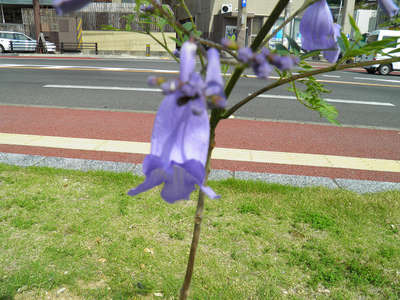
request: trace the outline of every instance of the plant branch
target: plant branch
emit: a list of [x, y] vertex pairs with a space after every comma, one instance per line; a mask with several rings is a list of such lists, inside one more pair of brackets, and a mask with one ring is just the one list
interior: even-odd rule
[[400, 61], [400, 57], [395, 57], [397, 58], [392, 58], [383, 60], [375, 61], [369, 61], [357, 63], [348, 64], [340, 65], [336, 64], [328, 67], [315, 70], [296, 75], [286, 78], [282, 79], [282, 78], [271, 84], [263, 88], [262, 88], [248, 96], [224, 112], [221, 116], [221, 118], [226, 119], [247, 103], [261, 94], [272, 89], [287, 83], [300, 79], [307, 77], [329, 72], [334, 71], [346, 69], [356, 67], [360, 67], [372, 65], [377, 64], [387, 64]]
[[[289, 0], [280, 0], [263, 26], [257, 35], [250, 47], [254, 52], [258, 49], [265, 37], [271, 29], [276, 21], [279, 17], [289, 2]], [[242, 63], [241, 65], [237, 66], [234, 71], [232, 75], [226, 85], [224, 91], [227, 99], [228, 98], [241, 75], [245, 69], [247, 65]]]
[[[205, 197], [204, 193], [200, 189], [197, 205], [194, 222], [194, 227], [191, 246], [190, 251], [185, 277], [182, 287], [180, 291], [180, 300], [186, 300], [188, 296], [190, 284], [192, 278], [195, 260], [201, 229], [201, 223], [203, 218], [204, 204]], [[206, 164], [205, 168], [206, 172], [204, 183], [205, 184], [207, 183], [209, 172], [210, 174], [210, 165], [212, 152], [215, 146], [215, 130], [218, 123], [219, 118], [219, 114], [215, 114], [215, 110], [213, 110], [210, 120], [210, 130], [209, 145]]]
[[269, 33], [276, 21], [284, 10], [288, 4], [290, 0], [280, 0], [277, 4], [258, 34], [251, 45], [251, 49], [254, 51], [257, 51], [259, 47], [262, 43], [266, 35]]
[[194, 21], [193, 17], [184, 0], [180, 0], [180, 2], [183, 7], [185, 11], [189, 17], [194, 29], [197, 30], [197, 27]]
[[[147, 34], [154, 40], [169, 53], [171, 57], [173, 57], [176, 61], [178, 63], [181, 61], [174, 55], [173, 54], [170, 49], [169, 49], [167, 45], [165, 45], [159, 40], [150, 32], [146, 32], [146, 34]], [[165, 41], [165, 36], [164, 39]]]

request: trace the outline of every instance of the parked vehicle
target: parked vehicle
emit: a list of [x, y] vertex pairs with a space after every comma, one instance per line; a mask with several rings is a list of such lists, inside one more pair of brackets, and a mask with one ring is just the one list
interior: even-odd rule
[[[0, 53], [7, 52], [35, 52], [37, 44], [36, 40], [35, 40], [24, 34], [19, 32], [4, 31], [0, 31]], [[44, 47], [46, 52], [54, 53], [56, 49], [56, 45], [54, 43], [46, 41]]]
[[[369, 34], [367, 39], [367, 43], [383, 40], [389, 38], [397, 38], [397, 40], [393, 43], [393, 47], [389, 47], [382, 50], [383, 53], [388, 53], [395, 49], [400, 48], [400, 31], [388, 30], [378, 30]], [[373, 74], [377, 72], [382, 75], [387, 75], [391, 72], [400, 70], [400, 62], [395, 62], [390, 64], [377, 64], [369, 66], [365, 66], [364, 68], [368, 73]], [[390, 58], [390, 57], [383, 54], [377, 54], [376, 56], [372, 55], [362, 55], [359, 61], [366, 61]], [[393, 56], [400, 56], [400, 52], [390, 54]]]

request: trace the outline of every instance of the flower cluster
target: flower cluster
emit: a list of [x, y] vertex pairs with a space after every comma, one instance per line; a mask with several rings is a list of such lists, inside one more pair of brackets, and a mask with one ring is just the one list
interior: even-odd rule
[[253, 69], [257, 77], [267, 79], [269, 75], [272, 71], [274, 66], [283, 71], [293, 68], [300, 61], [297, 57], [290, 55], [285, 56], [281, 56], [275, 53], [271, 53], [267, 48], [263, 48], [260, 53], [255, 53], [249, 48], [242, 48], [238, 50], [238, 59], [242, 62], [249, 64]]
[[388, 15], [391, 17], [395, 16], [399, 11], [399, 7], [391, 0], [378, 0], [378, 3], [379, 5], [386, 13]]
[[[147, 4], [141, 4], [140, 7], [140, 11], [144, 13], [153, 13], [155, 10], [155, 8], [153, 4], [151, 3]], [[160, 0], [157, 0], [155, 1], [156, 5], [160, 6], [161, 4]]]
[[[332, 15], [326, 0], [321, 0], [308, 7], [304, 14], [300, 23], [300, 29], [302, 45], [302, 48], [308, 51], [317, 50], [323, 50], [323, 55], [328, 61], [332, 63], [336, 62], [340, 53], [340, 49], [337, 43], [337, 39], [340, 35], [340, 26], [334, 23]], [[378, 0], [379, 5], [384, 9], [387, 14], [391, 17], [398, 13], [399, 9], [393, 2], [392, 0]]]
[[324, 50], [323, 55], [328, 61], [332, 63], [336, 62], [340, 53], [340, 49], [337, 44], [337, 39], [340, 34], [340, 26], [334, 23], [332, 15], [326, 0], [320, 0], [307, 8], [300, 23], [300, 30], [301, 34], [302, 48], [308, 51], [317, 50]]
[[82, 8], [93, 1], [89, 0], [53, 0], [53, 6], [55, 7], [57, 15], [62, 15], [71, 12]]
[[143, 163], [143, 171], [146, 176], [145, 181], [137, 187], [127, 193], [133, 196], [164, 183], [161, 195], [164, 200], [170, 203], [183, 199], [188, 199], [197, 184], [203, 192], [211, 198], [218, 197], [211, 188], [204, 186], [205, 174], [205, 167], [209, 144], [209, 122], [207, 112], [207, 100], [211, 99], [211, 104], [218, 107], [224, 107], [226, 102], [223, 92], [223, 82], [220, 70], [219, 54], [217, 50], [212, 48], [208, 50], [208, 64], [205, 82], [195, 68], [196, 60], [195, 60], [197, 45], [189, 41], [184, 43], [180, 52], [180, 74], [179, 79], [167, 82], [156, 78], [150, 78], [149, 83], [161, 85], [166, 96], [162, 102], [155, 118], [151, 141], [151, 153], [147, 155]]

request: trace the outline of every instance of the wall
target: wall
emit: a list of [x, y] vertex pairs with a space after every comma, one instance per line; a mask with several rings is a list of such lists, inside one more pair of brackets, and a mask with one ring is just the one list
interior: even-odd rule
[[[147, 35], [131, 32], [107, 31], [83, 31], [83, 42], [97, 42], [99, 51], [140, 51], [145, 52], [146, 48], [146, 44], [150, 44], [151, 52], [166, 52], [162, 47], [155, 42], [152, 38]], [[175, 42], [169, 38], [171, 37], [175, 37], [175, 33], [166, 33], [166, 38], [170, 49], [173, 50], [175, 49]], [[152, 34], [154, 34], [158, 39], [162, 40], [161, 33], [156, 32]]]

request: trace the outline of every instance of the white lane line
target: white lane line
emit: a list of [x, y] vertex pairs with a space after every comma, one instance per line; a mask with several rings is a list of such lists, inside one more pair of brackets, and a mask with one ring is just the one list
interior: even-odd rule
[[[341, 99], [337, 99], [325, 98], [324, 100], [327, 102], [339, 103], [354, 104], [370, 105], [383, 106], [395, 106], [394, 104], [385, 102], [376, 102], [349, 100]], [[256, 97], [266, 98], [279, 99], [281, 99], [296, 100], [296, 96], [273, 95], [269, 95], [263, 94]]]
[[363, 80], [369, 80], [374, 81], [387, 82], [396, 83], [400, 83], [400, 81], [398, 80], [383, 79], [375, 78], [358, 77], [354, 77], [354, 79]]
[[87, 66], [75, 66], [67, 65], [69, 66], [61, 65], [43, 65], [21, 64], [0, 64], [0, 68], [3, 67], [3, 68], [16, 67], [26, 68], [27, 67], [49, 69], [76, 69], [91, 70], [114, 71], [124, 71], [141, 72], [164, 73], [178, 74], [180, 72], [177, 70], [155, 69], [137, 68], [127, 68], [109, 67]]
[[45, 67], [42, 68], [46, 69], [65, 69], [70, 67], [68, 66], [49, 66]]
[[147, 88], [143, 88], [125, 87], [105, 86], [93, 86], [73, 85], [53, 85], [50, 84], [42, 86], [45, 88], [54, 88], [75, 89], [80, 89], [101, 90], [112, 90], [129, 91], [133, 91], [152, 92], [159, 92], [163, 91], [161, 89]]
[[336, 78], [341, 78], [341, 76], [337, 75], [322, 75], [323, 77]]

